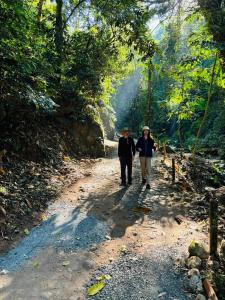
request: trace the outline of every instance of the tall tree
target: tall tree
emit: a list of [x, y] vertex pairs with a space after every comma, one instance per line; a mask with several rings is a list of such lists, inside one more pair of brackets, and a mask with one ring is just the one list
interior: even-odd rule
[[57, 54], [57, 67], [58, 77], [60, 81], [61, 71], [61, 67], [63, 56], [64, 35], [63, 30], [64, 32], [63, 25], [63, 0], [56, 0], [56, 11], [55, 30], [55, 46]]
[[221, 55], [223, 59], [223, 67], [225, 70], [225, 34], [224, 36], [225, 28], [225, 12], [224, 7], [225, 1], [223, 0], [198, 0], [198, 3], [205, 18], [207, 22], [209, 30], [212, 34], [214, 38], [215, 41], [219, 44], [219, 48]]

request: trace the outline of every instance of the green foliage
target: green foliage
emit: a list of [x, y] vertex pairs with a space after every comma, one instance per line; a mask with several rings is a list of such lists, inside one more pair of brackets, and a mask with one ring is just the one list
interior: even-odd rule
[[36, 93], [31, 89], [30, 89], [28, 97], [28, 104], [29, 104], [35, 107], [36, 111], [37, 111], [40, 113], [44, 113], [51, 114], [56, 111], [56, 109], [59, 105], [56, 104], [52, 99], [40, 94]]
[[[177, 14], [166, 25], [163, 29], [163, 34], [158, 44], [159, 51], [154, 56], [151, 82], [152, 90], [152, 97], [150, 125], [154, 134], [158, 136], [161, 140], [168, 139], [177, 146], [191, 150], [195, 144], [198, 131], [206, 110], [207, 109], [206, 118], [201, 130], [199, 147], [203, 149], [207, 149], [224, 157], [225, 127], [224, 76], [223, 67], [219, 58], [215, 66], [215, 74], [212, 85], [212, 90], [210, 91], [210, 87], [212, 76], [212, 71], [219, 45], [214, 42], [213, 37], [208, 30], [204, 19], [200, 13], [195, 13], [187, 19], [183, 19], [182, 10], [177, 9]], [[148, 97], [149, 97], [147, 85], [149, 62], [144, 65], [143, 78], [144, 84], [141, 85], [137, 96], [131, 103], [129, 107], [129, 112], [123, 120], [120, 120], [121, 126], [128, 125], [132, 128], [134, 132], [138, 132], [143, 124], [144, 117], [148, 108]], [[209, 90], [211, 94], [209, 109], [207, 103], [209, 96]], [[218, 145], [218, 136], [220, 142]], [[166, 1], [162, 2], [167, 5]]]
[[[136, 0], [118, 1], [110, 1], [106, 6], [103, 0], [83, 1], [49, 1], [29, 0], [13, 1], [0, 0], [1, 22], [0, 35], [1, 39], [0, 46], [0, 65], [1, 75], [0, 92], [1, 106], [5, 111], [16, 110], [18, 106], [27, 106], [28, 111], [32, 106], [34, 112], [42, 113], [66, 110], [70, 106], [70, 116], [76, 119], [92, 118], [101, 123], [99, 115], [102, 106], [110, 107], [110, 99], [118, 84], [132, 69], [131, 62], [137, 52], [142, 59], [150, 59], [156, 48], [154, 41], [148, 34], [147, 23], [153, 12]], [[91, 112], [87, 109], [88, 105], [94, 108]], [[107, 110], [113, 115], [113, 111]], [[111, 121], [115, 120], [112, 115]]]
[[[168, 115], [168, 122], [165, 130], [172, 140], [177, 139], [177, 144], [189, 148], [193, 146], [195, 142], [195, 138], [207, 104], [209, 89], [211, 78], [212, 69], [215, 59], [217, 49], [212, 37], [208, 32], [206, 26], [202, 17], [198, 14], [183, 23], [181, 29], [177, 27], [177, 23], [173, 21], [165, 29], [165, 33], [159, 45], [162, 52], [155, 57], [154, 62], [156, 66], [153, 81], [153, 87], [155, 103], [155, 108], [161, 102], [161, 108], [160, 115], [162, 115], [164, 120]], [[219, 130], [222, 142], [224, 139], [224, 119], [218, 116], [223, 112], [225, 108], [223, 99], [224, 95], [224, 74], [221, 68], [220, 61], [218, 60], [215, 71], [215, 77], [212, 89], [212, 103], [209, 108], [208, 115], [206, 122], [203, 127], [201, 147], [210, 147], [222, 149], [213, 134], [217, 131], [216, 126], [220, 128]], [[165, 126], [161, 124], [158, 124], [160, 128]], [[157, 122], [156, 118], [153, 123]]]

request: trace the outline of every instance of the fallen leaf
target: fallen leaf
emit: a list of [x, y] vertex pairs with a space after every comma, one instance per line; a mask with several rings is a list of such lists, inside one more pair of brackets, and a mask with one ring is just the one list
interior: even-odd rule
[[70, 261], [65, 261], [61, 264], [64, 266], [66, 266], [70, 265]]
[[7, 214], [5, 209], [0, 205], [0, 212], [5, 218]]
[[39, 219], [42, 221], [46, 221], [47, 220], [47, 216], [43, 213], [41, 213]]
[[29, 231], [26, 227], [24, 230], [24, 233], [27, 235], [29, 235], [30, 232]]
[[35, 268], [39, 268], [40, 267], [40, 263], [39, 262], [35, 262], [34, 265]]
[[123, 245], [120, 250], [122, 251], [120, 252], [127, 253], [128, 251], [128, 250], [126, 246], [124, 245]]
[[4, 169], [2, 168], [4, 167], [0, 167], [0, 174], [4, 175], [6, 173]]
[[89, 287], [87, 291], [88, 295], [89, 296], [93, 296], [100, 292], [105, 286], [105, 282], [104, 281], [100, 281], [100, 282], [94, 284], [90, 287]]
[[111, 276], [109, 275], [102, 275], [98, 277], [95, 279], [99, 281], [106, 280], [110, 280], [111, 278]]
[[67, 162], [71, 161], [70, 157], [66, 156], [64, 156], [63, 160]]
[[25, 199], [25, 201], [27, 205], [30, 209], [32, 209], [32, 205], [30, 201], [27, 199]]
[[6, 188], [1, 186], [0, 187], [0, 194], [7, 195], [8, 193]]

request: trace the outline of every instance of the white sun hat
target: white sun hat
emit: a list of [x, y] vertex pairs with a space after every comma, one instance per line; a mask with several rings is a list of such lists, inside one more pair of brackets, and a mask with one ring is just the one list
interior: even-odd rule
[[144, 126], [143, 129], [143, 131], [146, 130], [150, 131], [150, 128], [148, 126]]

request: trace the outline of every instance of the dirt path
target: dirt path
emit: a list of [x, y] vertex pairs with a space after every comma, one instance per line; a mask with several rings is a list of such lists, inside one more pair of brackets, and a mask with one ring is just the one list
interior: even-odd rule
[[[34, 228], [28, 236], [6, 255], [0, 258], [0, 268], [9, 271], [0, 276], [0, 300], [19, 300], [46, 299], [63, 300], [88, 299], [86, 292], [87, 286], [95, 281], [96, 276], [103, 274], [109, 274], [111, 278], [102, 292], [93, 299], [110, 299], [114, 300], [137, 299], [192, 299], [183, 286], [184, 278], [174, 267], [175, 258], [186, 252], [187, 246], [193, 239], [205, 239], [201, 225], [188, 220], [179, 225], [174, 221], [174, 216], [180, 213], [184, 214], [183, 199], [191, 196], [186, 193], [180, 193], [173, 188], [167, 179], [159, 157], [155, 160], [152, 177], [152, 189], [148, 192], [140, 185], [139, 162], [135, 160], [134, 183], [130, 188], [119, 188], [119, 163], [117, 158], [103, 159], [93, 167], [92, 176], [82, 179], [65, 191], [57, 201], [49, 207], [46, 220], [39, 226]], [[139, 206], [148, 208], [144, 211], [140, 210]]]

